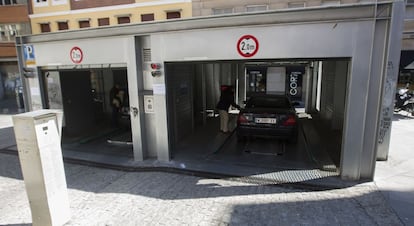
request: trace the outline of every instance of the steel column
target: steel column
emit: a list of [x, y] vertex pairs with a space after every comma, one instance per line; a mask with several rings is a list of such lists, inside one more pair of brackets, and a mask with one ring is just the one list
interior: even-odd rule
[[390, 23], [388, 45], [388, 54], [386, 57], [385, 80], [383, 83], [382, 100], [381, 114], [379, 124], [378, 150], [377, 151], [377, 160], [387, 160], [389, 151], [392, 121], [393, 116], [394, 100], [396, 90], [396, 86], [398, 78], [399, 65], [401, 50], [403, 27], [404, 22], [405, 6], [405, 2], [400, 0], [393, 2], [391, 23]]

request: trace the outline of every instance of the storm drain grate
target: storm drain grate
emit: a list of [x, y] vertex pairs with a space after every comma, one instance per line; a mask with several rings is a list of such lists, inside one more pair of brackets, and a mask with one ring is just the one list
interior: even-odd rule
[[329, 177], [334, 177], [339, 176], [338, 172], [327, 171], [323, 171], [316, 169], [306, 169], [304, 170], [287, 170], [268, 173], [253, 175], [245, 177], [231, 178], [229, 179], [232, 180], [250, 183], [261, 184], [265, 185], [278, 184], [297, 183], [309, 181], [316, 180]]

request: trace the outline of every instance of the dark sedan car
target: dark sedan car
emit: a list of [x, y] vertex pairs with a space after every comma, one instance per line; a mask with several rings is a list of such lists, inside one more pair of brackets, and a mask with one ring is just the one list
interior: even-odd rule
[[237, 122], [237, 134], [238, 140], [243, 140], [247, 137], [270, 137], [288, 141], [291, 143], [296, 143], [297, 141], [298, 128], [297, 117], [295, 109], [287, 96], [281, 95], [263, 95], [259, 96], [253, 96], [247, 101], [244, 109], [240, 110]]

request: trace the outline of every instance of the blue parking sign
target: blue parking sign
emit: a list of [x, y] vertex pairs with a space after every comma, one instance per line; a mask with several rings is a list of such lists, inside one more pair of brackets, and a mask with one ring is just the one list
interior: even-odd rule
[[26, 65], [26, 66], [29, 65], [33, 65], [37, 64], [35, 62], [35, 54], [33, 45], [24, 45], [23, 47], [24, 57]]

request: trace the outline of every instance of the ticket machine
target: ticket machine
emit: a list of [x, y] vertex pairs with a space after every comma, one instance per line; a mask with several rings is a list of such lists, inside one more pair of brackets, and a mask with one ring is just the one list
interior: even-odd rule
[[53, 110], [40, 110], [37, 111], [14, 115], [13, 118], [14, 129], [18, 151], [20, 161], [27, 194], [29, 199], [32, 217], [32, 222], [34, 226], [39, 225], [43, 226], [54, 225], [63, 225], [69, 221], [70, 217], [70, 213], [66, 182], [61, 147], [61, 135], [62, 119], [63, 115], [61, 111]]

